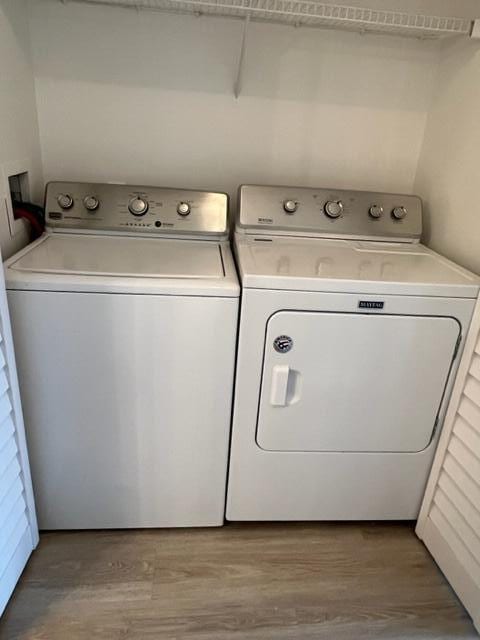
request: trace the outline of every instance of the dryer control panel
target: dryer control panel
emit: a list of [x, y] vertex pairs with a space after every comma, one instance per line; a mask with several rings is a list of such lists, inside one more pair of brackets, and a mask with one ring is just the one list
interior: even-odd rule
[[101, 183], [49, 182], [46, 189], [45, 206], [46, 225], [53, 231], [79, 230], [102, 231], [120, 231], [153, 235], [226, 237], [228, 232], [227, 218], [228, 206], [228, 195], [219, 193], [156, 187]]
[[419, 197], [412, 195], [320, 188], [244, 185], [239, 190], [239, 212], [236, 228], [237, 232], [274, 235], [320, 236], [325, 237], [369, 239], [418, 242], [422, 232], [422, 202]]

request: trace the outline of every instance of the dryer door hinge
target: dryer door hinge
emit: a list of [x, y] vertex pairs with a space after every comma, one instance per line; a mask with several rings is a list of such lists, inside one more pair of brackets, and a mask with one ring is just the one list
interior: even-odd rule
[[462, 334], [460, 333], [457, 339], [457, 340], [454, 351], [453, 358], [453, 362], [456, 359], [459, 351], [460, 345], [462, 341]]

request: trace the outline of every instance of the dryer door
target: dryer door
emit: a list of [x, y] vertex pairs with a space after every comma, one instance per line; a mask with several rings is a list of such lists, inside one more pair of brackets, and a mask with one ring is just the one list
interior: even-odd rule
[[257, 429], [257, 443], [262, 449], [278, 451], [418, 452], [427, 447], [431, 439], [460, 334], [459, 322], [452, 317], [404, 316], [376, 314], [282, 311], [271, 316], [267, 325], [262, 382]]

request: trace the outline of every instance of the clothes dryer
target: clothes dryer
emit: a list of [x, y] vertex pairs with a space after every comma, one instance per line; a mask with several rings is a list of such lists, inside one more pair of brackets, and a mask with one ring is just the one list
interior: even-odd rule
[[227, 506], [228, 520], [323, 520], [414, 519], [417, 515], [479, 287], [478, 278], [419, 243], [422, 229], [422, 202], [414, 196], [327, 189], [249, 186], [240, 188], [240, 205], [234, 243], [242, 286], [242, 295]]

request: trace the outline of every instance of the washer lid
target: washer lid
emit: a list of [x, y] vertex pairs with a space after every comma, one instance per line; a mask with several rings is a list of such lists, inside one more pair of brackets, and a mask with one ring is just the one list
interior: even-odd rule
[[6, 262], [7, 288], [77, 290], [81, 291], [88, 290], [116, 292], [121, 289], [142, 292], [147, 288], [156, 292], [158, 288], [176, 290], [183, 294], [191, 287], [197, 295], [207, 295], [234, 284], [234, 288], [239, 289], [234, 280], [234, 273], [228, 248], [224, 243], [201, 241], [99, 235], [63, 234], [46, 234], [38, 241]]
[[475, 298], [478, 294], [480, 282], [478, 277], [423, 246], [418, 244], [390, 243], [384, 242], [282, 237], [250, 236], [236, 235], [235, 243], [243, 286], [248, 288], [287, 289], [309, 291], [359, 292], [378, 294], [420, 295]]
[[224, 278], [224, 271], [218, 244], [194, 241], [161, 239], [113, 237], [109, 236], [55, 236], [47, 235], [43, 242], [11, 264], [13, 270], [36, 272], [80, 275], [88, 275], [169, 278]]

